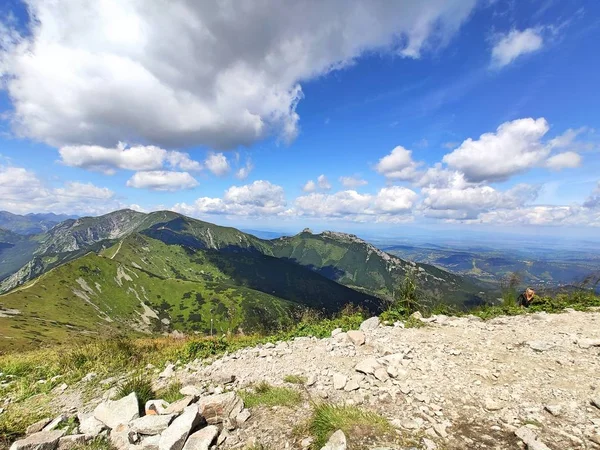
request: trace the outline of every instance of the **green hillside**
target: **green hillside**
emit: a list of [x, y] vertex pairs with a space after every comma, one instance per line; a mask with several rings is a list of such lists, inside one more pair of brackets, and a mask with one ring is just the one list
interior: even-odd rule
[[414, 273], [420, 287], [432, 302], [443, 302], [463, 307], [476, 305], [482, 301], [480, 287], [462, 277], [427, 264], [418, 264], [404, 260], [384, 252], [353, 235], [331, 232], [314, 234], [307, 230], [292, 237], [284, 237], [271, 241], [274, 256], [292, 261], [344, 285], [360, 290], [364, 290], [380, 297], [390, 297], [409, 271]]
[[91, 253], [50, 271], [23, 287], [0, 296], [0, 349], [13, 349], [35, 345], [49, 345], [74, 339], [102, 338], [115, 333], [156, 332], [173, 330], [210, 333], [210, 319], [213, 318], [213, 329], [219, 333], [236, 330], [240, 327], [245, 331], [270, 331], [290, 324], [299, 305], [241, 286], [236, 286], [223, 281], [196, 280], [192, 281], [163, 277], [125, 265], [118, 261]]

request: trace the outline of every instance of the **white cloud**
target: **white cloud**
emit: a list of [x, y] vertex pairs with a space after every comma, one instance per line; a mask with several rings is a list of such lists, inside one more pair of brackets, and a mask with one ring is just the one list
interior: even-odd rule
[[114, 192], [107, 188], [97, 187], [90, 183], [84, 183], [72, 181], [55, 188], [48, 185], [38, 178], [36, 174], [24, 168], [8, 166], [0, 166], [0, 210], [7, 210], [18, 214], [48, 212], [72, 214], [99, 214], [118, 209], [124, 205], [116, 201]]
[[489, 186], [465, 186], [460, 184], [442, 188], [423, 188], [422, 192], [424, 196], [423, 205], [425, 215], [430, 217], [458, 219], [473, 219], [488, 211], [500, 209], [513, 209], [521, 207], [537, 198], [539, 187], [522, 184], [517, 185], [505, 192], [499, 191]]
[[13, 125], [19, 134], [57, 146], [87, 144], [110, 146], [123, 139], [135, 142], [148, 142], [165, 147], [203, 145], [219, 149], [251, 144], [273, 133], [292, 140], [298, 132], [297, 102], [302, 98], [301, 83], [350, 65], [365, 52], [380, 51], [416, 58], [425, 50], [446, 44], [475, 7], [476, 0], [436, 0], [385, 2], [336, 0], [284, 2], [194, 2], [176, 1], [150, 4], [133, 0], [108, 0], [100, 2], [62, 1], [59, 8], [52, 2], [26, 0], [31, 20], [30, 29], [21, 36], [6, 27], [1, 37], [4, 49], [0, 54], [0, 67], [6, 77], [8, 92], [14, 106]]
[[392, 180], [413, 180], [417, 175], [417, 168], [419, 164], [412, 160], [412, 151], [408, 150], [401, 146], [396, 146], [390, 154], [380, 159], [375, 168], [377, 172]]
[[526, 118], [504, 123], [497, 128], [496, 133], [483, 133], [478, 140], [467, 139], [457, 149], [443, 157], [443, 161], [451, 167], [464, 173], [467, 180], [475, 182], [504, 180], [517, 173], [523, 172], [542, 163], [550, 152], [549, 148], [541, 143], [541, 138], [549, 131], [549, 125], [544, 118], [535, 119], [531, 118]]
[[327, 178], [324, 174], [321, 174], [317, 179], [317, 183], [319, 188], [325, 190], [330, 190], [331, 188], [332, 187]]
[[557, 171], [566, 168], [576, 168], [581, 165], [582, 159], [580, 155], [575, 152], [570, 151], [566, 152], [560, 153], [550, 157], [546, 162], [546, 165], [549, 169]]
[[249, 185], [241, 186], [232, 186], [224, 193], [223, 198], [217, 198], [203, 197], [199, 198], [191, 205], [184, 203], [175, 204], [173, 210], [192, 216], [215, 215], [250, 216], [267, 216], [280, 214], [284, 212], [286, 206], [284, 191], [282, 187], [263, 180], [258, 180]]
[[348, 220], [362, 221], [366, 220], [387, 221], [394, 221], [397, 216], [403, 216], [409, 214], [419, 196], [413, 191], [403, 187], [394, 186], [381, 189], [376, 195], [366, 194], [360, 194], [353, 190], [342, 191], [332, 194], [314, 193], [296, 198], [293, 214], [301, 216], [308, 216], [328, 218], [342, 218]]
[[500, 36], [492, 50], [492, 66], [499, 68], [503, 67], [511, 63], [520, 56], [540, 50], [543, 45], [543, 38], [541, 34], [541, 29], [528, 28], [522, 31], [514, 29], [504, 35]]
[[179, 168], [183, 170], [198, 171], [202, 169], [201, 164], [191, 159], [188, 154], [176, 151], [168, 151], [155, 146], [137, 146], [129, 147], [120, 142], [115, 148], [108, 148], [95, 145], [77, 145], [60, 147], [59, 152], [62, 163], [69, 166], [82, 168], [88, 170], [102, 172], [106, 174], [113, 174], [119, 169], [138, 171], [155, 170], [160, 169], [166, 164], [173, 168]]
[[236, 171], [236, 178], [243, 180], [247, 178], [254, 167], [250, 158], [247, 158], [245, 166], [240, 168]]
[[228, 161], [226, 157], [223, 153], [210, 153], [205, 162], [205, 166], [209, 171], [218, 176], [224, 176], [230, 172], [230, 166]]
[[483, 214], [477, 219], [477, 223], [495, 224], [499, 225], [510, 226], [522, 225], [529, 226], [592, 226], [596, 227], [600, 226], [600, 210], [593, 210], [576, 205], [570, 206], [550, 206], [540, 205], [510, 210], [501, 210], [491, 211]]
[[351, 189], [355, 189], [361, 186], [367, 185], [368, 183], [367, 181], [358, 177], [348, 176], [343, 176], [339, 178], [339, 180], [344, 187], [347, 188]]
[[190, 189], [197, 186], [198, 182], [187, 172], [163, 171], [145, 171], [141, 172], [137, 172], [127, 181], [126, 185], [129, 187], [147, 189], [159, 191], [175, 191], [187, 189]]
[[600, 182], [598, 182], [598, 186], [597, 187], [594, 191], [584, 203], [584, 207], [591, 208], [593, 209], [598, 208], [600, 211]]
[[313, 192], [315, 191], [317, 187], [315, 182], [312, 180], [310, 180], [306, 182], [302, 189], [305, 192]]

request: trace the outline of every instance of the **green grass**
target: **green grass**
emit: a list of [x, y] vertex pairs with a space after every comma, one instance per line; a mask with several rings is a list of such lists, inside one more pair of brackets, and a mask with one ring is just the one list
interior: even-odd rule
[[110, 444], [110, 442], [105, 438], [96, 438], [84, 444], [78, 445], [72, 448], [72, 450], [116, 450], [116, 448]]
[[325, 445], [331, 434], [338, 430], [342, 430], [351, 443], [353, 438], [360, 439], [377, 436], [380, 436], [393, 433], [393, 428], [386, 419], [374, 412], [365, 410], [354, 406], [350, 406], [334, 405], [329, 403], [315, 404], [313, 412], [308, 425], [308, 429], [314, 438], [313, 449], [319, 449]]
[[307, 382], [307, 378], [303, 376], [295, 375], [286, 375], [283, 379], [283, 381], [289, 383], [294, 384], [303, 385]]
[[156, 398], [162, 399], [169, 403], [172, 403], [183, 398], [185, 396], [179, 392], [183, 384], [175, 382], [170, 384], [166, 387], [156, 392]]
[[138, 401], [140, 412], [143, 412], [146, 402], [155, 398], [156, 396], [152, 388], [151, 380], [141, 375], [137, 375], [128, 379], [118, 387], [117, 394], [117, 399], [123, 398], [132, 393], [135, 393]]
[[257, 406], [287, 406], [292, 407], [301, 403], [302, 399], [300, 392], [286, 387], [275, 387], [265, 382], [261, 382], [250, 389], [247, 389], [240, 392], [240, 395], [244, 401], [245, 406], [250, 408]]

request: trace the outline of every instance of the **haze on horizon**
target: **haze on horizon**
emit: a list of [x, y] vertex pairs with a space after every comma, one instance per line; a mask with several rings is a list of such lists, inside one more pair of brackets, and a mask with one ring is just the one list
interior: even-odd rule
[[452, 232], [467, 239], [483, 231], [539, 237], [595, 238], [600, 224], [600, 156], [597, 75], [600, 64], [596, 44], [600, 39], [600, 4], [583, 1], [436, 0], [412, 1], [234, 2], [191, 4], [183, 1], [144, 3], [136, 0], [78, 1], [8, 0], [0, 8], [0, 209], [19, 214], [46, 212], [93, 216], [125, 207], [143, 211], [168, 209], [217, 224], [268, 230], [330, 229], [387, 235]]

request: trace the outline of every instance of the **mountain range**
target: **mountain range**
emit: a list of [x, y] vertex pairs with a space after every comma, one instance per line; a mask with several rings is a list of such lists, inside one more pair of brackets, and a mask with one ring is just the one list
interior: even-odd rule
[[130, 210], [122, 210], [98, 217], [70, 218], [41, 233], [26, 235], [0, 229], [0, 293], [0, 347], [24, 347], [114, 333], [185, 331], [203, 333], [236, 331], [251, 332], [269, 332], [292, 324], [307, 308], [327, 315], [336, 313], [349, 303], [371, 312], [381, 311], [407, 273], [413, 273], [427, 298], [461, 307], [471, 306], [482, 301], [481, 288], [468, 279], [429, 265], [406, 261], [382, 251], [353, 235], [333, 232], [313, 233], [308, 229], [294, 236], [267, 240], [227, 227], [223, 227], [167, 211], [146, 214]]

